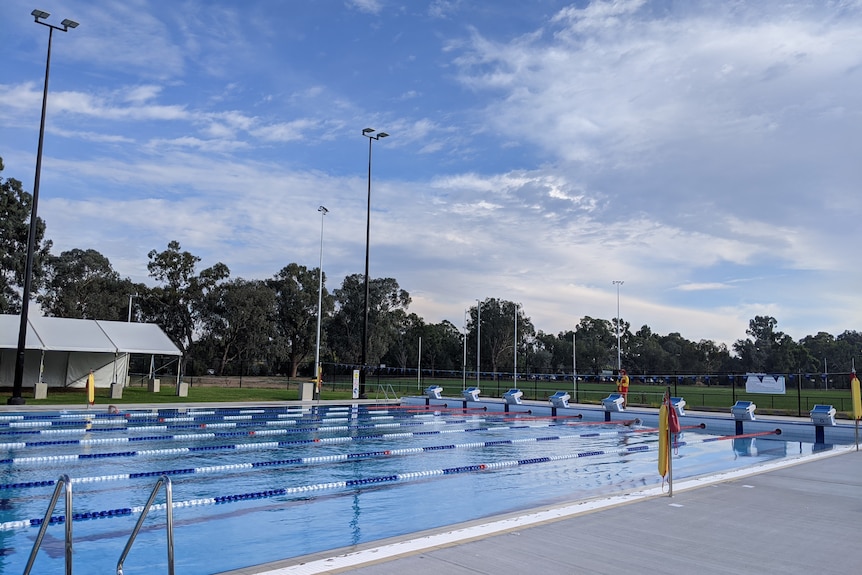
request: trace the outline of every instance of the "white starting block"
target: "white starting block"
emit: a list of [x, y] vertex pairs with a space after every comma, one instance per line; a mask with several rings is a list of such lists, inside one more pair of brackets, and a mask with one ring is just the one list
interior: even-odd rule
[[603, 399], [602, 402], [603, 407], [606, 412], [621, 412], [625, 410], [624, 405], [624, 397], [620, 394], [610, 394], [607, 398]]
[[681, 397], [670, 397], [670, 404], [675, 410], [679, 416], [685, 416], [684, 406], [686, 405], [686, 401]]
[[810, 412], [811, 421], [816, 425], [829, 426], [836, 426], [835, 418], [836, 410], [832, 405], [824, 405], [816, 404]]
[[467, 401], [472, 401], [476, 402], [480, 401], [479, 396], [481, 389], [477, 387], [470, 387], [463, 390], [462, 393], [463, 398]]
[[504, 393], [503, 397], [508, 405], [519, 405], [522, 403], [521, 398], [523, 394], [521, 390], [513, 388]]
[[549, 397], [549, 400], [554, 407], [559, 408], [566, 408], [569, 406], [568, 402], [571, 397], [567, 392], [559, 391]]
[[442, 394], [443, 388], [438, 385], [432, 385], [424, 390], [428, 398], [433, 399], [442, 399]]
[[731, 412], [735, 420], [740, 421], [752, 421], [756, 419], [754, 413], [757, 405], [750, 401], [738, 400], [735, 405], [731, 407]]

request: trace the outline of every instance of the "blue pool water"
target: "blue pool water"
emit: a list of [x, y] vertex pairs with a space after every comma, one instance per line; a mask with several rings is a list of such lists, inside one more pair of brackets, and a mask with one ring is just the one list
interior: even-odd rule
[[[77, 412], [30, 414], [0, 414], [0, 573], [22, 573], [28, 558], [57, 479], [67, 473], [73, 486], [74, 572], [111, 573], [158, 478], [165, 473], [172, 481], [176, 573], [205, 575], [385, 538], [518, 510], [660, 484], [656, 462], [657, 434], [642, 426], [487, 412], [427, 412], [423, 408], [331, 406], [304, 409], [299, 407], [141, 411], [116, 414]], [[812, 444], [782, 441], [773, 436], [727, 440], [686, 430], [672, 462], [676, 479], [730, 470], [774, 459], [812, 453]], [[125, 575], [167, 573], [164, 498], [162, 490], [123, 566]], [[64, 524], [50, 524], [32, 573], [63, 573]], [[53, 515], [65, 515], [62, 496]]]

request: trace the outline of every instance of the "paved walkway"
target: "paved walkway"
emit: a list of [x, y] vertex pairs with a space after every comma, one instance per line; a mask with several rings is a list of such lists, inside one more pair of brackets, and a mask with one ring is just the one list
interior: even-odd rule
[[353, 575], [514, 575], [530, 572], [544, 575], [589, 573], [593, 574], [644, 573], [717, 575], [761, 573], [765, 574], [858, 573], [862, 567], [862, 548], [858, 545], [862, 523], [862, 452], [843, 446], [791, 464], [783, 463], [675, 483], [673, 498], [656, 489], [509, 516], [495, 522], [467, 524], [361, 548], [321, 554], [262, 567], [231, 571], [235, 574], [300, 575], [323, 573], [349, 573]]

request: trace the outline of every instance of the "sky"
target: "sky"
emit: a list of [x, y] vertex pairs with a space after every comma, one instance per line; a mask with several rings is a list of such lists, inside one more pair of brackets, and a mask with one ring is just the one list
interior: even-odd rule
[[[610, 320], [619, 315], [634, 331], [647, 324], [654, 332], [733, 345], [756, 315], [768, 315], [792, 338], [861, 329], [859, 244], [862, 114], [862, 2], [773, 0], [483, 0], [206, 0], [4, 0], [0, 5], [0, 148], [5, 178], [16, 177], [32, 192], [49, 31], [30, 15], [35, 7], [50, 13], [47, 23], [76, 20], [79, 28], [53, 33], [48, 104], [38, 209], [56, 254], [74, 248], [99, 250], [122, 276], [153, 285], [146, 269], [148, 251], [163, 251], [172, 240], [201, 258], [200, 269], [223, 261], [234, 278], [267, 279], [292, 262], [316, 269], [322, 256], [329, 291], [339, 287], [345, 275], [364, 273], [371, 141], [370, 277], [393, 277], [413, 298], [409, 309], [433, 324], [445, 319], [463, 327], [465, 310], [488, 297], [518, 302], [538, 330], [553, 334], [573, 329], [583, 316]], [[364, 127], [390, 134], [373, 142], [361, 134]]]

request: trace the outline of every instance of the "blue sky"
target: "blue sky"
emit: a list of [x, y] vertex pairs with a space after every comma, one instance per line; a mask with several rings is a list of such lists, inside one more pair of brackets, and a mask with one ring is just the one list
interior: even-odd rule
[[0, 153], [10, 176], [32, 189], [48, 32], [29, 16], [34, 7], [52, 13], [48, 21], [77, 20], [78, 29], [54, 34], [39, 214], [46, 221], [55, 251], [97, 248], [121, 275], [147, 283], [147, 253], [175, 239], [209, 265], [222, 260], [237, 278], [266, 279], [291, 262], [317, 267], [322, 223], [317, 207], [325, 204], [323, 264], [331, 290], [348, 274], [364, 272], [368, 145], [360, 130], [368, 126], [392, 135], [372, 147], [371, 277], [394, 277], [414, 298], [410, 309], [432, 323], [446, 319], [463, 326], [464, 309], [489, 296], [519, 302], [538, 330], [553, 333], [570, 329], [585, 315], [612, 319], [617, 310], [617, 279], [621, 317], [636, 329], [647, 323], [654, 332], [729, 343], [741, 338], [754, 315], [771, 315], [791, 337], [862, 329], [858, 223], [862, 214], [860, 139], [862, 132], [862, 2], [674, 1], [441, 0], [199, 1], [166, 0], [4, 0], [0, 5], [3, 69], [0, 79]]

